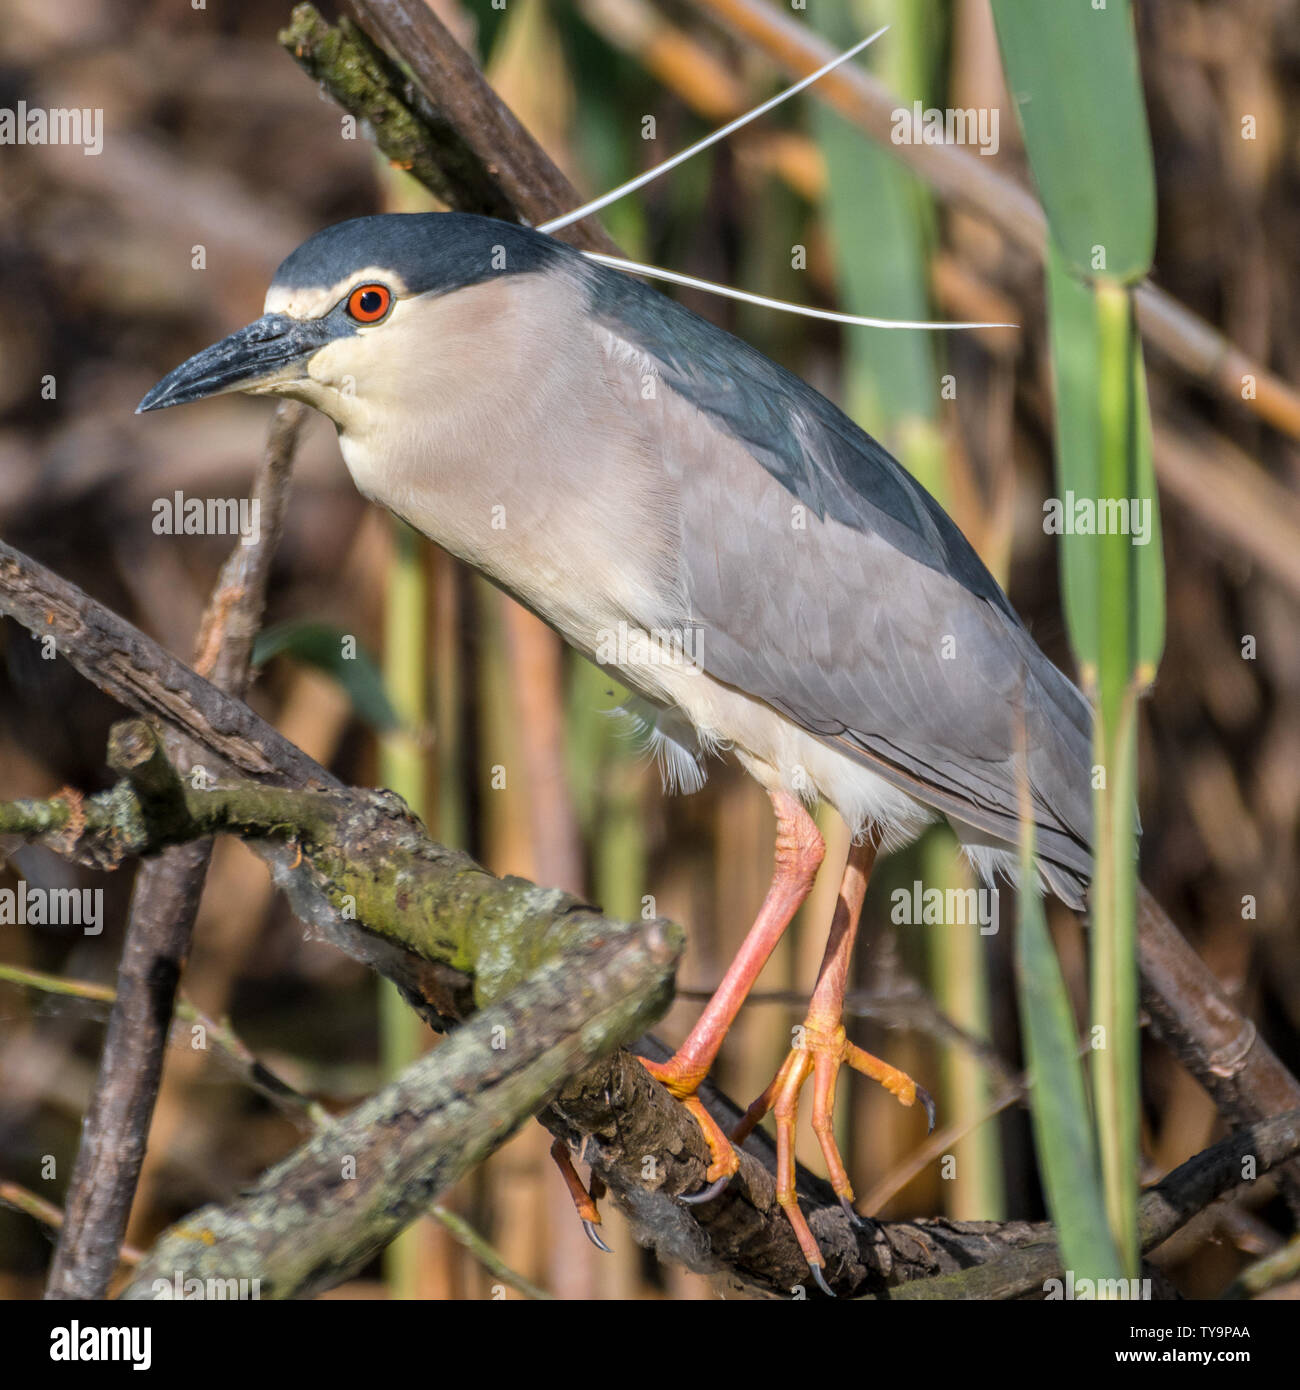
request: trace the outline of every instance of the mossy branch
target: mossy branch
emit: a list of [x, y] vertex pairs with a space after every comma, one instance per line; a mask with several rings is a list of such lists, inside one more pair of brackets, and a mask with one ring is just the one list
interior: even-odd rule
[[261, 1298], [305, 1297], [324, 1291], [356, 1272], [443, 1191], [489, 1155], [571, 1077], [653, 1022], [670, 1000], [672, 971], [681, 948], [681, 937], [658, 922], [614, 929], [604, 922], [598, 938], [582, 932], [393, 1083], [322, 1131], [262, 1177], [254, 1189], [227, 1206], [211, 1206], [193, 1213], [158, 1240], [122, 1297], [135, 1300], [169, 1296], [177, 1269], [188, 1279], [257, 1279]]
[[[427, 5], [392, 4], [381, 0], [350, 0], [357, 22], [345, 17], [334, 27], [309, 3], [298, 4], [278, 39], [294, 58], [343, 109], [365, 125], [381, 152], [450, 208], [535, 225], [581, 204], [583, 199], [522, 124], [485, 81], [470, 56], [461, 49]], [[619, 248], [591, 216], [558, 233], [560, 237], [583, 249], [619, 254]]]
[[279, 41], [314, 80], [346, 111], [366, 127], [380, 150], [395, 166], [412, 175], [444, 203], [515, 221], [515, 212], [476, 157], [466, 147], [459, 134], [426, 103], [420, 103], [416, 90], [395, 64], [346, 17], [333, 27], [308, 3], [294, 7], [289, 25], [278, 35]]
[[345, 789], [306, 792], [246, 781], [183, 780], [169, 762], [156, 733], [141, 720], [115, 724], [109, 738], [108, 764], [124, 776], [111, 790], [84, 798], [65, 791], [48, 800], [0, 803], [0, 831], [39, 841], [69, 858], [99, 867], [113, 867], [129, 856], [151, 856], [168, 847], [224, 833], [284, 851], [274, 856], [276, 872], [301, 915], [337, 938], [336, 922], [354, 923], [359, 931], [394, 942], [423, 961], [473, 978], [473, 1003], [482, 1008], [552, 960], [630, 931], [655, 934], [672, 957], [664, 985], [685, 940], [680, 928], [659, 918], [632, 928], [606, 918], [571, 895], [513, 878], [497, 879], [462, 852], [435, 844], [399, 797], [391, 792]]

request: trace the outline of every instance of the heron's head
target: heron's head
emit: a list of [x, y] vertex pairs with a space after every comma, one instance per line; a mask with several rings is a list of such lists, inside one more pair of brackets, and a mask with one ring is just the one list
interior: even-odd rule
[[437, 388], [437, 359], [444, 363], [443, 381], [453, 386], [481, 326], [501, 310], [506, 297], [487, 291], [466, 295], [462, 291], [557, 268], [576, 253], [529, 229], [478, 216], [430, 213], [375, 215], [331, 226], [306, 241], [281, 264], [272, 281], [260, 318], [192, 357], [153, 386], [136, 409], [140, 413], [236, 391], [297, 398], [322, 411], [344, 430], [379, 410], [391, 414], [416, 407], [422, 394]]

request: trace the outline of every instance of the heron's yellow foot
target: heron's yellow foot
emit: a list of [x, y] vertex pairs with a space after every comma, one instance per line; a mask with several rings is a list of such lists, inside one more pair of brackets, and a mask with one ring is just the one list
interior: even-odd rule
[[852, 1206], [854, 1193], [832, 1131], [835, 1087], [840, 1066], [845, 1065], [879, 1082], [906, 1107], [920, 1100], [933, 1130], [935, 1118], [934, 1103], [928, 1093], [907, 1075], [849, 1042], [842, 1023], [827, 1024], [811, 1014], [799, 1031], [796, 1042], [769, 1087], [751, 1105], [731, 1136], [734, 1143], [741, 1143], [771, 1109], [775, 1114], [777, 1137], [777, 1198], [788, 1218], [813, 1275], [823, 1292], [832, 1293], [824, 1277], [824, 1257], [797, 1203], [794, 1138], [800, 1092], [810, 1076], [814, 1084], [812, 1122], [833, 1188], [844, 1210], [855, 1225], [863, 1224]]
[[592, 1244], [605, 1253], [612, 1253], [597, 1229], [602, 1223], [597, 1203], [605, 1190], [604, 1185], [594, 1171], [591, 1178], [590, 1189], [584, 1185], [574, 1165], [567, 1145], [557, 1137], [551, 1146], [550, 1154], [560, 1172], [585, 1232]]
[[680, 1197], [681, 1201], [694, 1205], [710, 1201], [721, 1193], [739, 1169], [739, 1158], [726, 1134], [706, 1109], [697, 1093], [707, 1071], [682, 1059], [679, 1054], [661, 1064], [642, 1057], [638, 1058], [649, 1074], [662, 1084], [674, 1098], [681, 1102], [699, 1125], [712, 1159], [705, 1175], [707, 1186], [699, 1192]]

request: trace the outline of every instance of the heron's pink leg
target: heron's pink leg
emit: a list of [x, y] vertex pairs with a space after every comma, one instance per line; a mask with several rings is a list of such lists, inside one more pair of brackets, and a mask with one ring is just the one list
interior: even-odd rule
[[794, 1142], [799, 1093], [810, 1075], [814, 1083], [812, 1120], [834, 1190], [848, 1215], [854, 1220], [852, 1187], [833, 1135], [834, 1088], [841, 1065], [847, 1065], [877, 1080], [909, 1107], [920, 1095], [933, 1125], [933, 1104], [927, 1093], [908, 1077], [848, 1042], [842, 1018], [850, 960], [868, 883], [879, 845], [870, 837], [850, 850], [825, 952], [806, 1018], [799, 1030], [794, 1045], [772, 1083], [750, 1107], [731, 1137], [741, 1143], [771, 1108], [775, 1113], [778, 1157], [777, 1194], [815, 1276], [824, 1288], [823, 1257], [796, 1200]]
[[735, 1173], [739, 1161], [729, 1141], [695, 1094], [714, 1061], [727, 1032], [762, 969], [798, 909], [809, 894], [825, 852], [824, 842], [810, 815], [797, 799], [783, 791], [769, 792], [778, 822], [773, 874], [768, 893], [752, 928], [697, 1023], [673, 1057], [662, 1064], [641, 1059], [649, 1072], [687, 1106], [703, 1130], [713, 1160], [706, 1176], [712, 1184]]

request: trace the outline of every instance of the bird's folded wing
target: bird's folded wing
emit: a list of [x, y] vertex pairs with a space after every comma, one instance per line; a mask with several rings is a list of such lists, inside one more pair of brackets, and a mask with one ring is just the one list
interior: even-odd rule
[[627, 346], [620, 359], [630, 379], [648, 366], [659, 381], [649, 400], [643, 381], [627, 408], [655, 414], [646, 436], [662, 450], [665, 484], [677, 491], [681, 526], [679, 585], [688, 620], [700, 627], [700, 662], [710, 675], [765, 702], [925, 803], [1013, 845], [1016, 839], [1018, 723], [1021, 711], [1040, 857], [1086, 875], [1090, 834], [1090, 715], [1083, 697], [1040, 651], [958, 528], [886, 450], [811, 388], [752, 348], [623, 276], [592, 300], [603, 329]]

